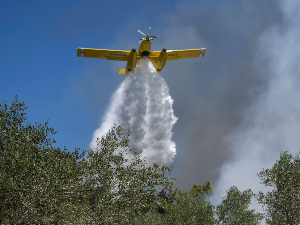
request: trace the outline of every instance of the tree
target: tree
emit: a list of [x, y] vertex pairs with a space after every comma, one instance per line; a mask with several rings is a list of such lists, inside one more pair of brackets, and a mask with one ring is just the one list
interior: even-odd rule
[[162, 214], [166, 214], [170, 212], [173, 208], [175, 200], [176, 200], [176, 195], [178, 190], [176, 187], [176, 190], [172, 191], [174, 190], [169, 191], [169, 190], [162, 189], [158, 194], [159, 199], [159, 203], [157, 211]]
[[[200, 224], [207, 225], [214, 224], [214, 222], [213, 215], [214, 217], [213, 207], [210, 203], [199, 197], [196, 198], [192, 196], [184, 194], [181, 194], [179, 198], [176, 200], [177, 204], [174, 207], [169, 216], [170, 220], [170, 222], [174, 221], [175, 223], [172, 224]], [[169, 223], [170, 225], [173, 223]]]
[[173, 205], [172, 210], [165, 214], [161, 214], [155, 212], [143, 214], [134, 219], [130, 224], [136, 225], [141, 224], [149, 225], [156, 224], [172, 225], [177, 224], [201, 225], [210, 225], [214, 224], [214, 214], [213, 207], [211, 204], [200, 198], [195, 198], [189, 195], [182, 195], [179, 197], [180, 201], [178, 203]]
[[243, 192], [241, 192], [234, 186], [227, 191], [227, 196], [223, 198], [222, 202], [216, 208], [216, 216], [217, 218], [215, 222], [217, 224], [226, 224], [235, 225], [233, 224], [240, 225], [238, 224], [250, 225], [259, 224], [263, 217], [261, 213], [255, 213], [255, 210], [250, 210], [248, 209], [250, 202], [251, 204], [251, 199], [254, 195], [250, 189]]
[[[81, 158], [77, 151], [72, 153], [66, 152], [65, 150], [50, 148], [39, 151], [33, 147], [23, 152], [16, 152], [15, 156], [11, 157], [12, 164], [11, 171], [7, 165], [1, 172], [1, 175], [6, 174], [6, 176], [2, 176], [4, 182], [0, 184], [3, 200], [2, 205], [4, 222], [17, 223], [38, 223], [42, 224], [55, 223], [72, 219], [72, 213], [78, 214], [86, 208], [80, 204], [81, 201], [80, 196], [72, 194], [75, 190], [80, 190], [80, 185], [78, 182], [81, 180], [79, 176], [81, 171], [78, 171], [77, 159]], [[5, 159], [6, 162], [10, 160]]]
[[[174, 191], [168, 192], [166, 196], [166, 194], [164, 189], [163, 188], [159, 194], [160, 198], [160, 204], [158, 210], [158, 212], [163, 214], [168, 213], [173, 209], [174, 203], [173, 205], [174, 202], [179, 203], [180, 201], [180, 197], [183, 196], [189, 196], [193, 198], [198, 198], [205, 199], [207, 198], [213, 193], [214, 187], [210, 181], [206, 181], [205, 184], [199, 185], [201, 184], [194, 184], [191, 189], [192, 190], [186, 191], [181, 191], [177, 189]], [[178, 192], [179, 197], [175, 198]]]
[[263, 204], [263, 207], [266, 212], [266, 222], [269, 224], [286, 224], [291, 225], [300, 223], [300, 162], [299, 153], [294, 157], [286, 151], [282, 151], [280, 155], [280, 159], [276, 161], [276, 162], [271, 169], [264, 169], [258, 174], [261, 179], [263, 184], [266, 186], [272, 187], [273, 189], [265, 194], [261, 192], [257, 195], [258, 200], [260, 204]]
[[214, 186], [212, 184], [208, 179], [205, 183], [206, 184], [199, 185], [201, 184], [194, 184], [191, 189], [190, 191], [180, 191], [179, 189], [179, 195], [183, 195], [184, 194], [189, 195], [196, 198], [196, 197], [200, 197], [204, 198], [207, 197], [212, 194], [213, 190], [214, 190]]
[[135, 216], [153, 210], [157, 209], [160, 198], [157, 191], [158, 187], [166, 190], [166, 196], [173, 191], [174, 179], [165, 176], [165, 172], [170, 172], [171, 168], [159, 166], [155, 164], [151, 167], [147, 167], [145, 160], [135, 153], [130, 163], [126, 157], [130, 150], [128, 146], [129, 132], [126, 134], [122, 128], [114, 126], [107, 134], [98, 141], [96, 150], [89, 149], [80, 154], [77, 148], [73, 153], [51, 146], [55, 141], [47, 137], [56, 133], [52, 128], [48, 128], [48, 123], [22, 126], [26, 119], [25, 114], [26, 106], [15, 97], [9, 108], [6, 104], [0, 105], [0, 224], [68, 224], [80, 223], [85, 224], [94, 222], [98, 224], [127, 223]]
[[[84, 189], [93, 189], [94, 202], [89, 203], [93, 206], [93, 212], [95, 220], [100, 221], [105, 221], [108, 223], [128, 223], [132, 218], [149, 211], [156, 211], [159, 201], [158, 188], [163, 188], [167, 194], [172, 192], [174, 184], [174, 180], [164, 176], [166, 172], [170, 172], [172, 168], [164, 167], [159, 167], [156, 163], [151, 167], [146, 167], [146, 161], [141, 159], [137, 153], [134, 153], [131, 164], [125, 157], [130, 150], [128, 146], [129, 133], [126, 138], [121, 138], [124, 133], [122, 128], [113, 127], [98, 143], [98, 147], [92, 151], [88, 151], [88, 156], [86, 161], [88, 164], [85, 184], [87, 185]], [[117, 154], [113, 153], [119, 149], [123, 149]], [[100, 188], [101, 192], [94, 188], [95, 186]]]
[[[177, 189], [168, 193], [167, 194], [163, 188], [158, 194], [160, 197], [158, 212], [154, 212], [143, 214], [131, 221], [131, 224], [171, 224], [169, 225], [178, 224], [201, 224], [208, 225], [214, 223], [214, 207], [208, 202], [204, 199], [211, 194], [214, 188], [210, 181], [206, 181], [206, 183], [201, 185], [197, 184], [193, 185], [190, 191], [181, 191]], [[180, 196], [176, 197], [177, 190], [179, 195]]]

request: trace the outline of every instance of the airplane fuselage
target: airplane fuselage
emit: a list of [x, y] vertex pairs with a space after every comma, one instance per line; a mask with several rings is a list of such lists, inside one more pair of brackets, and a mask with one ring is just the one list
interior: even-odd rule
[[151, 52], [151, 44], [150, 40], [143, 40], [140, 45], [139, 50], [139, 54], [140, 52], [141, 56], [146, 56], [148, 57]]

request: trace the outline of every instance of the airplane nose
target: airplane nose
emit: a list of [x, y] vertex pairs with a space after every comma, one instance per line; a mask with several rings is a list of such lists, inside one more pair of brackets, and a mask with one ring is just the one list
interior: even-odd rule
[[140, 54], [143, 56], [147, 56], [148, 58], [149, 54], [149, 51], [144, 51]]

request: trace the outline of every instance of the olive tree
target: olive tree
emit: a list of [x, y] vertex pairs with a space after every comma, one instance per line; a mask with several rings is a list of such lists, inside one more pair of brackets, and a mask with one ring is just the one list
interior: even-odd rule
[[161, 224], [168, 225], [179, 224], [202, 225], [214, 225], [214, 215], [213, 206], [202, 198], [196, 198], [186, 194], [183, 194], [176, 200], [180, 200], [174, 204], [173, 203], [172, 209], [167, 212], [168, 213], [163, 214], [155, 212], [143, 214], [139, 216], [132, 220], [130, 224], [136, 225], [141, 224], [147, 225], [156, 224]]
[[249, 210], [248, 208], [251, 202], [251, 198], [255, 196], [250, 189], [243, 192], [239, 191], [235, 185], [227, 191], [227, 195], [223, 198], [222, 202], [216, 207], [216, 218], [215, 223], [217, 224], [240, 225], [238, 224], [250, 225], [259, 224], [263, 217], [263, 215], [259, 213], [255, 213], [255, 210]]
[[53, 128], [48, 128], [48, 123], [31, 125], [22, 125], [26, 121], [25, 112], [27, 107], [15, 97], [9, 108], [5, 102], [0, 107], [0, 224], [82, 224], [95, 223], [99, 224], [126, 223], [131, 219], [143, 213], [157, 210], [160, 198], [157, 189], [164, 189], [167, 195], [172, 193], [174, 180], [166, 176], [166, 172], [170, 172], [171, 168], [155, 165], [146, 167], [146, 161], [136, 153], [130, 158], [128, 153], [132, 150], [128, 148], [129, 132], [125, 132], [121, 127], [114, 126], [105, 136], [98, 140], [96, 149], [89, 149], [79, 154], [79, 148], [72, 152], [53, 147], [54, 140], [48, 137], [56, 133]]
[[269, 224], [286, 224], [291, 225], [300, 223], [300, 159], [298, 154], [294, 157], [286, 151], [282, 151], [280, 155], [280, 159], [276, 161], [276, 162], [271, 169], [264, 169], [258, 174], [262, 181], [262, 184], [269, 187], [274, 188], [265, 194], [260, 191], [257, 196], [259, 203], [263, 204], [263, 207], [266, 212], [266, 222]]

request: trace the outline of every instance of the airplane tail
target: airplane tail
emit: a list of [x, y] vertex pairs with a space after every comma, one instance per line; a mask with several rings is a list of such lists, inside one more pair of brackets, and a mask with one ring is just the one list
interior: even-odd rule
[[118, 74], [125, 74], [125, 69], [123, 69], [119, 68], [118, 70]]

